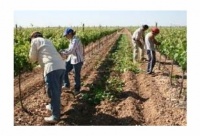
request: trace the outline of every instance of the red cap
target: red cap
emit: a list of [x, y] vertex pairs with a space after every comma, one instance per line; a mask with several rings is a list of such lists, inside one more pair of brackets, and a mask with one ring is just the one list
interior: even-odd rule
[[161, 31], [156, 27], [153, 27], [151, 30], [153, 33], [157, 34]]

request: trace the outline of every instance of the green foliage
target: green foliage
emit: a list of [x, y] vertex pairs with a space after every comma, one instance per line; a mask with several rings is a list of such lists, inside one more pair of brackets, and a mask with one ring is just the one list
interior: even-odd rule
[[117, 76], [113, 76], [106, 81], [107, 85], [106, 86], [106, 90], [115, 91], [117, 92], [121, 92], [123, 90], [122, 86], [123, 88], [124, 84], [121, 79]]
[[106, 100], [111, 100], [111, 102], [114, 98], [114, 95], [110, 94], [112, 93], [108, 91], [105, 91], [101, 86], [97, 86], [99, 87], [91, 88], [91, 92], [86, 94], [83, 94], [83, 100], [85, 100], [89, 103], [93, 105], [97, 105], [98, 104], [103, 100], [108, 99]]
[[158, 47], [159, 52], [164, 55], [170, 57], [168, 58], [172, 59], [179, 64], [183, 71], [184, 69], [184, 72], [187, 68], [187, 44], [186, 31], [186, 27], [177, 27], [175, 28], [165, 28], [161, 29], [160, 35], [158, 35], [158, 41], [161, 41], [161, 45], [159, 46]]
[[26, 71], [31, 71], [33, 67], [33, 64], [29, 63], [28, 56], [29, 46], [27, 45], [23, 46], [15, 46], [14, 51], [14, 76], [17, 76], [19, 73], [20, 71], [20, 73]]
[[99, 28], [96, 30], [92, 28], [91, 30], [91, 28], [89, 29], [84, 30], [84, 33], [83, 31], [79, 31], [77, 34], [80, 38], [82, 42], [84, 45], [88, 45], [90, 42], [94, 42], [99, 39], [105, 36], [115, 32], [117, 30], [115, 29], [104, 29], [106, 28], [102, 29], [104, 28], [99, 29]]
[[122, 35], [118, 41], [117, 44], [119, 46], [116, 46], [116, 52], [112, 54], [111, 59], [112, 57], [115, 64], [116, 65], [114, 70], [121, 72], [132, 71], [136, 73], [140, 72], [138, 71], [140, 70], [136, 67], [137, 66], [133, 64], [132, 59], [132, 50], [129, 42], [127, 37], [124, 35]]

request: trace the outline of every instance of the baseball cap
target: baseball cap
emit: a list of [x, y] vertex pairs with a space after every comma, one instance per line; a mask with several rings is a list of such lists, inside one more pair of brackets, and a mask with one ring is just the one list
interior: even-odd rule
[[69, 28], [66, 28], [63, 34], [63, 36], [65, 36], [71, 33], [72, 31], [73, 33], [73, 29]]

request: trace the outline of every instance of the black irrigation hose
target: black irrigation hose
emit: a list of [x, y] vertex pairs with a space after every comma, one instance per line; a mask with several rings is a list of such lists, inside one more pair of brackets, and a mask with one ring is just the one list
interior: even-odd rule
[[19, 84], [19, 90], [20, 102], [22, 111], [27, 113], [27, 114], [32, 116], [33, 115], [29, 110], [28, 112], [27, 107], [26, 109], [23, 105], [21, 93], [21, 72], [20, 74], [21, 71], [19, 69], [19, 74], [18, 78]]

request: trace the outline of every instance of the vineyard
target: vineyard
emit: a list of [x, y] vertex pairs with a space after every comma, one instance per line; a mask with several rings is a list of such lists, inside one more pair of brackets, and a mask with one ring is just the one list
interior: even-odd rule
[[[129, 125], [152, 126], [183, 126], [187, 125], [186, 115], [187, 109], [187, 48], [186, 27], [162, 27], [160, 34], [156, 39], [162, 43], [157, 48], [157, 62], [155, 68], [156, 75], [146, 75], [146, 71], [147, 60], [133, 65], [131, 35], [136, 28], [97, 27], [85, 28], [80, 27], [74, 28], [81, 40], [84, 46], [84, 51], [85, 61], [81, 73], [81, 95], [75, 98], [72, 92], [73, 87], [68, 90], [62, 90], [61, 99], [61, 120], [56, 124], [46, 124], [42, 119], [52, 113], [44, 108], [49, 101], [44, 91], [44, 85], [42, 69], [36, 65], [29, 62], [28, 56], [30, 45], [29, 40], [29, 35], [35, 30], [43, 32], [44, 37], [52, 40], [57, 50], [63, 49], [68, 47], [68, 41], [62, 35], [64, 28], [60, 27], [56, 28], [47, 27], [45, 28], [15, 28], [14, 33], [14, 110], [14, 126], [21, 126], [27, 125], [32, 126], [55, 125], [61, 126], [76, 125]], [[74, 84], [74, 73], [69, 74], [71, 84]], [[27, 111], [22, 110], [22, 102], [23, 108]]]
[[[17, 29], [16, 27], [14, 34], [14, 74], [15, 76], [18, 75], [19, 71], [23, 72], [26, 71], [31, 71], [36, 64], [35, 65], [30, 63], [29, 64], [28, 56], [30, 45], [29, 41], [30, 35], [33, 31], [39, 31], [43, 33], [44, 37], [49, 39], [52, 40], [53, 43], [58, 51], [61, 49], [63, 49], [67, 48], [69, 43], [62, 35], [65, 28], [42, 28], [36, 29], [38, 28], [27, 29], [21, 28]], [[90, 43], [95, 41], [100, 38], [116, 31], [118, 29], [113, 28], [109, 29], [103, 28], [98, 28], [96, 32], [93, 28], [86, 28], [88, 29], [78, 31], [77, 34], [80, 38], [82, 42], [84, 45], [88, 45]]]

